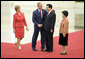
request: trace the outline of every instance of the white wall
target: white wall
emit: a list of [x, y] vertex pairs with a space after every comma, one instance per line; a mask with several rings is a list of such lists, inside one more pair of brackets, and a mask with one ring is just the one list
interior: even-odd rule
[[[1, 1], [1, 42], [7, 42], [14, 43], [16, 41], [13, 31], [12, 24], [13, 20], [12, 17], [15, 12], [14, 7], [16, 5], [20, 5], [21, 7], [21, 11], [24, 12], [27, 23], [28, 24], [29, 32], [25, 30], [25, 36], [22, 41], [21, 44], [24, 44], [32, 41], [33, 32], [34, 28], [34, 25], [32, 21], [32, 15], [33, 11], [37, 8], [37, 2], [40, 2], [38, 1], [8, 1], [4, 2], [6, 1]], [[70, 23], [69, 26], [70, 26], [69, 29], [70, 27], [70, 32], [76, 31], [75, 30], [74, 28], [75, 24], [75, 2], [73, 1], [39, 1], [43, 3], [43, 8], [46, 9], [46, 4], [51, 3], [53, 6], [54, 11], [55, 9], [56, 15], [56, 20], [55, 29], [54, 36], [58, 36], [59, 32], [59, 29], [60, 23], [62, 20], [62, 11], [64, 10], [68, 10], [69, 14], [68, 18]], [[38, 37], [38, 40], [40, 40], [40, 34]]]

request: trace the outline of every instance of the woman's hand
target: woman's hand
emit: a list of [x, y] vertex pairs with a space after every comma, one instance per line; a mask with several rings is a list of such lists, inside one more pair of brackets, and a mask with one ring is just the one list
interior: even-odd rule
[[63, 32], [63, 37], [65, 37], [66, 36]]
[[26, 25], [26, 30], [29, 31], [28, 27]]
[[13, 33], [15, 33], [15, 29], [13, 27]]

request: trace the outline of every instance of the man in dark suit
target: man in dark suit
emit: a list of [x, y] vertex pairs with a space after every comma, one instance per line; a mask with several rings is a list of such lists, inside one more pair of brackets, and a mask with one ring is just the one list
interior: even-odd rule
[[53, 51], [53, 39], [54, 27], [56, 19], [56, 15], [54, 11], [52, 9], [52, 5], [51, 4], [47, 4], [46, 8], [48, 13], [47, 12], [47, 16], [45, 18], [44, 26], [45, 30], [45, 34], [46, 46], [46, 51], [51, 52]]
[[46, 10], [44, 9], [42, 9], [42, 3], [38, 2], [40, 3], [37, 3], [38, 10], [37, 8], [33, 13], [32, 22], [33, 20], [34, 26], [34, 31], [32, 39], [32, 47], [33, 51], [37, 51], [36, 47], [36, 43], [39, 32], [40, 30], [41, 36], [41, 51], [44, 51], [44, 47], [45, 49], [44, 44], [45, 42], [44, 41], [45, 37], [44, 39], [44, 30], [43, 23], [45, 20]]

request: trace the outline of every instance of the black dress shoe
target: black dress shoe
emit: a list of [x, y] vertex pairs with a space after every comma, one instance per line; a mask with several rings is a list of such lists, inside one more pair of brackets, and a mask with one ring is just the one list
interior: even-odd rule
[[33, 51], [37, 51], [37, 49], [35, 48], [33, 48]]
[[52, 50], [48, 50], [48, 52], [54, 52]]
[[41, 49], [41, 51], [46, 51], [43, 49]]
[[44, 50], [47, 51], [48, 51], [48, 49]]

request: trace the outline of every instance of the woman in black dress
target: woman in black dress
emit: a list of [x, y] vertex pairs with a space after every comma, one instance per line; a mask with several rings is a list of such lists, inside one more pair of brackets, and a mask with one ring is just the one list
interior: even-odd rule
[[68, 12], [66, 11], [62, 11], [62, 15], [63, 19], [60, 25], [59, 38], [59, 44], [62, 45], [62, 52], [59, 54], [64, 55], [67, 53], [66, 50], [68, 43], [68, 37], [69, 29], [68, 31], [69, 23], [69, 22], [67, 18], [68, 14]]

